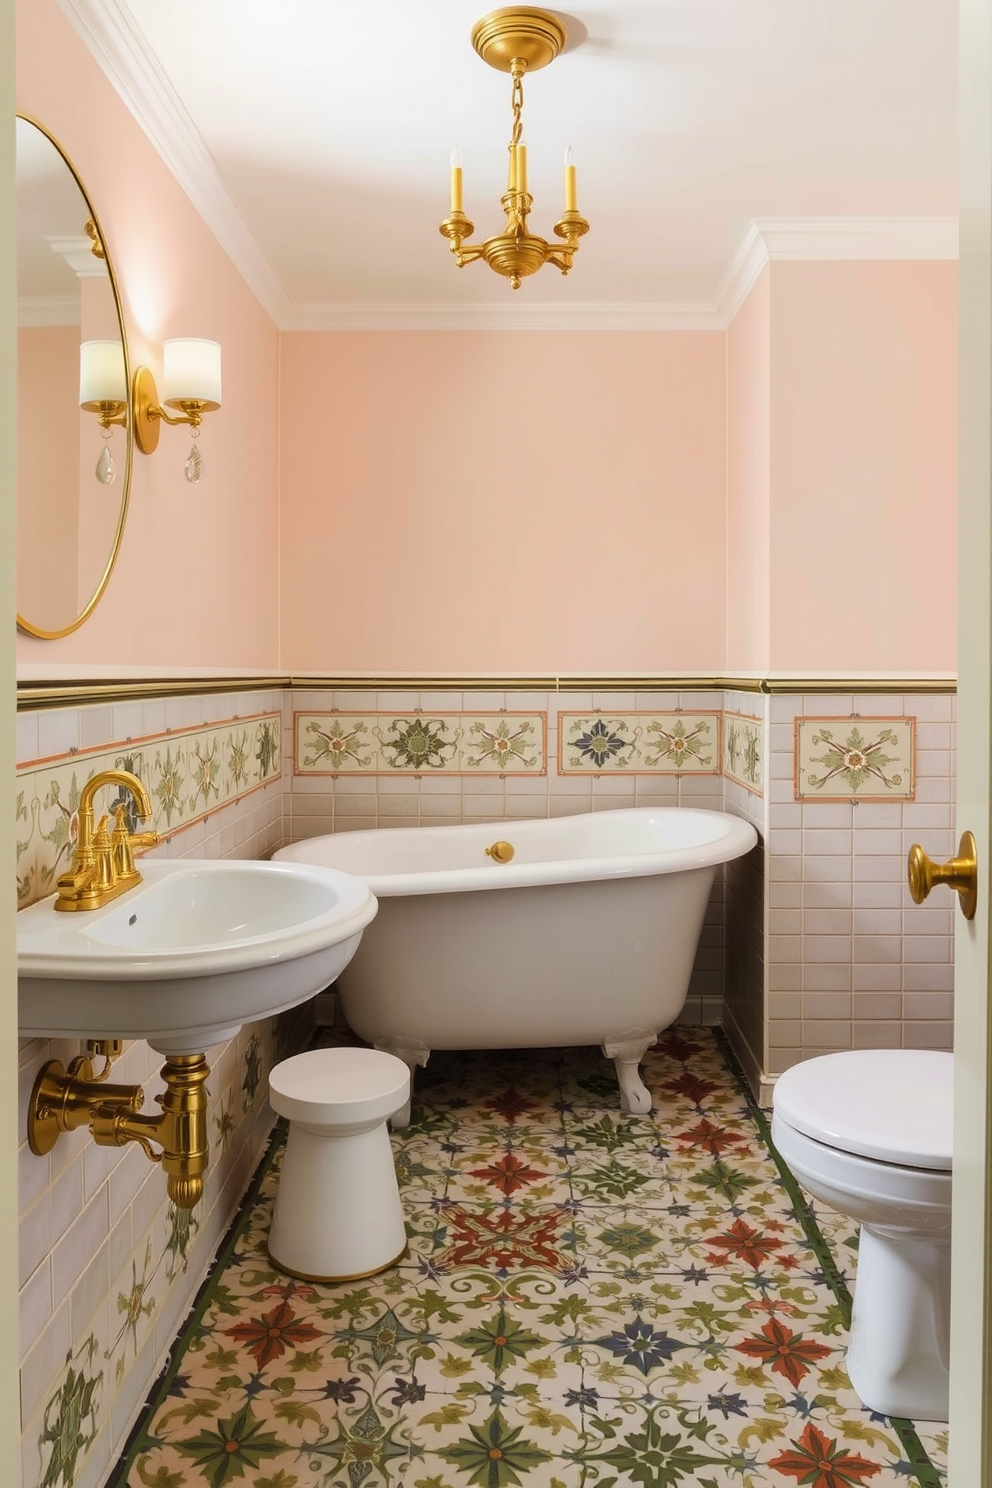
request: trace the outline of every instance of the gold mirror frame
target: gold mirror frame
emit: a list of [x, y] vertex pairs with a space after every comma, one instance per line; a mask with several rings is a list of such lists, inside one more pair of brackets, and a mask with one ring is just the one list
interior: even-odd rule
[[[120, 503], [111, 549], [102, 573], [91, 595], [70, 623], [56, 629], [45, 629], [35, 624], [18, 611], [15, 618], [18, 629], [34, 637], [47, 640], [58, 639], [77, 630], [93, 612], [105, 592], [119, 553], [128, 510], [132, 475], [133, 451], [133, 424], [130, 395], [128, 398], [124, 426], [125, 440], [124, 467]], [[95, 230], [96, 238], [102, 249], [114, 302], [123, 350], [126, 388], [131, 386], [131, 365], [121, 296], [115, 269], [97, 213], [76, 168], [57, 138], [37, 119], [28, 114], [16, 113], [16, 119], [30, 125], [48, 140], [66, 167], [79, 191]]]

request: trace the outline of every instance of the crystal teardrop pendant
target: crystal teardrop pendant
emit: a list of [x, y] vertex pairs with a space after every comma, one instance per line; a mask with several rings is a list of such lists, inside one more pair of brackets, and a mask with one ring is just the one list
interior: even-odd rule
[[95, 467], [96, 480], [105, 485], [111, 485], [116, 479], [116, 468], [109, 445], [105, 443]]
[[192, 444], [184, 466], [185, 478], [190, 483], [199, 483], [203, 473], [203, 458], [194, 436]]

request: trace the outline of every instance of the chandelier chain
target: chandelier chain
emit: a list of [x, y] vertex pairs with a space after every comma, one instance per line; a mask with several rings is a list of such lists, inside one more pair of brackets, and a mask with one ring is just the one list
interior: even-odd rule
[[516, 69], [522, 65], [516, 62], [513, 64], [511, 101], [511, 106], [513, 114], [513, 125], [510, 143], [511, 147], [520, 144], [522, 133], [523, 83], [523, 73]]

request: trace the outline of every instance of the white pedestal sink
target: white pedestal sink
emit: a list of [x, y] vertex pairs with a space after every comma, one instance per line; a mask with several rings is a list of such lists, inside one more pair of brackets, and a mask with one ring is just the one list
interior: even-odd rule
[[17, 913], [19, 1033], [23, 1037], [56, 1037], [144, 1039], [165, 1056], [199, 1053], [232, 1037], [243, 1024], [273, 1016], [308, 999], [332, 982], [356, 952], [364, 929], [377, 913], [377, 900], [361, 880], [336, 870], [289, 862], [186, 860], [141, 862], [142, 882], [100, 910], [71, 914], [55, 913], [52, 897]]

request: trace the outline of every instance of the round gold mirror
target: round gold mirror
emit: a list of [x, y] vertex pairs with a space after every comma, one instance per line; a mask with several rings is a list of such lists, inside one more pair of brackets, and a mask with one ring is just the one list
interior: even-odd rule
[[16, 120], [16, 215], [18, 319], [17, 384], [17, 624], [24, 632], [51, 640], [76, 630], [94, 609], [108, 583], [119, 549], [126, 514], [132, 463], [132, 441], [127, 394], [130, 372], [120, 294], [97, 214], [75, 169], [56, 140], [36, 121], [21, 115]]

